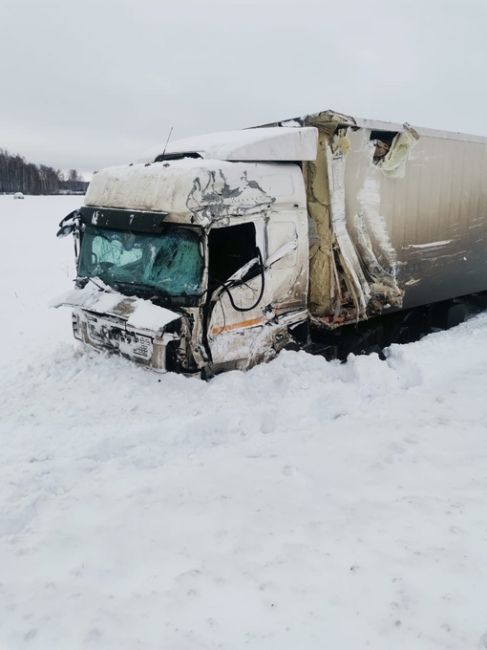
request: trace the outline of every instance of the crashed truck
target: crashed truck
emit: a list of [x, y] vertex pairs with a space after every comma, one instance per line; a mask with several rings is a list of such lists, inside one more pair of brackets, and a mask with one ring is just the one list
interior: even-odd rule
[[[283, 348], [318, 350], [329, 356], [383, 345], [419, 324], [420, 329], [436, 315], [449, 319], [461, 303], [458, 297], [481, 295], [487, 288], [487, 138], [356, 118], [328, 111], [238, 131], [220, 133], [176, 141], [144, 162], [105, 169], [93, 175], [83, 206], [63, 219], [58, 235], [74, 234], [77, 269], [76, 287], [53, 304], [71, 306], [74, 337], [94, 348], [116, 352], [156, 371], [173, 371], [204, 376], [231, 369], [246, 369], [274, 357]], [[384, 326], [389, 321], [396, 337]]]

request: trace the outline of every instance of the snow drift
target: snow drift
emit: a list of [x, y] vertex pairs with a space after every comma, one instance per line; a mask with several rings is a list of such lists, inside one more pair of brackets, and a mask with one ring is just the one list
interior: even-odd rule
[[393, 347], [384, 363], [375, 356], [351, 358], [343, 365], [301, 353], [282, 353], [277, 360], [246, 373], [232, 372], [206, 383], [176, 375], [154, 375], [125, 361], [82, 350], [71, 340], [69, 313], [48, 309], [48, 300], [71, 287], [71, 242], [55, 240], [55, 223], [77, 205], [78, 197], [27, 197], [22, 203], [0, 196], [2, 332], [0, 371], [0, 612], [0, 647], [8, 649], [101, 648], [105, 650], [216, 648], [294, 649], [299, 648], [448, 649], [487, 648], [487, 515], [485, 510], [487, 447], [485, 383], [487, 375], [487, 316], [482, 315], [449, 332], [432, 335], [416, 344]]

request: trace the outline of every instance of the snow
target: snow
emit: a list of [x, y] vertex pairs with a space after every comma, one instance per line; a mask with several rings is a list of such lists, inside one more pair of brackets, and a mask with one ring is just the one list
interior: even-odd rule
[[[243, 163], [220, 160], [196, 160], [187, 158], [163, 163], [128, 165], [106, 168], [95, 174], [84, 199], [85, 205], [95, 207], [127, 208], [134, 211], [145, 211], [161, 213], [161, 220], [169, 222], [177, 216], [179, 224], [184, 220], [189, 224], [198, 223], [202, 217], [205, 225], [209, 214], [222, 216], [223, 209], [228, 215], [249, 214], [249, 209], [260, 210], [263, 198], [267, 204], [289, 208], [289, 204], [303, 206], [305, 202], [303, 178], [298, 166], [281, 163]], [[225, 185], [238, 192], [239, 197], [231, 200], [222, 195]], [[214, 203], [215, 213], [208, 212], [208, 200]], [[215, 195], [206, 200], [203, 195], [208, 192]]]
[[71, 339], [69, 310], [48, 309], [49, 299], [72, 286], [72, 242], [55, 239], [56, 223], [77, 205], [77, 197], [27, 197], [23, 202], [0, 196], [0, 226], [2, 234], [0, 400], [0, 649], [141, 650], [370, 648], [376, 650], [411, 650], [487, 648], [487, 512], [484, 504], [487, 487], [487, 314], [414, 344], [394, 347], [384, 363], [375, 356], [352, 358], [343, 366], [301, 353], [288, 353], [247, 373], [231, 372], [207, 383], [172, 374], [154, 375], [124, 360], [84, 351]]
[[78, 306], [102, 313], [113, 310], [125, 297], [121, 294], [112, 290], [98, 279], [87, 283], [83, 289], [76, 288], [62, 294], [49, 302], [49, 306], [54, 307], [59, 307], [63, 305]]
[[[93, 282], [89, 282], [81, 289], [73, 289], [50, 301], [48, 305], [52, 307], [69, 306], [79, 306], [101, 314], [114, 312], [120, 318], [123, 312], [128, 313], [127, 324], [133, 327], [156, 331], [171, 322], [179, 318], [178, 314], [167, 309], [153, 304], [149, 300], [133, 297], [128, 297], [112, 289], [97, 277]], [[125, 300], [125, 309], [117, 314], [116, 309]]]
[[129, 316], [127, 323], [133, 327], [156, 331], [171, 322], [179, 318], [178, 314], [162, 307], [157, 306], [147, 300], [136, 300], [134, 311]]

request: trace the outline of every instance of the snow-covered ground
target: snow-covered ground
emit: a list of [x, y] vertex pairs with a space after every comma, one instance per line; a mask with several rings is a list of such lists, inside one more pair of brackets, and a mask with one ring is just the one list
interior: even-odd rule
[[122, 360], [80, 350], [71, 339], [69, 310], [49, 310], [47, 301], [70, 287], [72, 241], [55, 239], [56, 223], [79, 203], [79, 197], [28, 197], [23, 202], [0, 196], [1, 270], [0, 451], [0, 649], [73, 650], [91, 648], [107, 650], [330, 649], [413, 650], [487, 648], [487, 314], [448, 332], [432, 335], [418, 343], [394, 347], [385, 363], [375, 356], [352, 358], [343, 366], [301, 353], [284, 353], [274, 362], [246, 373], [232, 372], [207, 383], [174, 375], [156, 376]]

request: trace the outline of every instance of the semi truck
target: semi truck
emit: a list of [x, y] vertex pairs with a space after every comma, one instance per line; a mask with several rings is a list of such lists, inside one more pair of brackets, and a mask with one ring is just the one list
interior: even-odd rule
[[255, 127], [174, 141], [142, 162], [109, 168], [94, 174], [82, 206], [61, 221], [58, 236], [74, 235], [77, 276], [74, 288], [53, 303], [71, 307], [74, 337], [95, 349], [115, 352], [156, 371], [174, 371], [208, 377], [225, 370], [246, 369], [275, 357], [282, 348], [303, 349], [341, 358], [350, 352], [382, 348], [393, 340], [406, 340], [410, 333], [462, 320], [466, 304], [480, 304], [487, 287], [487, 138], [357, 118], [329, 110]]

